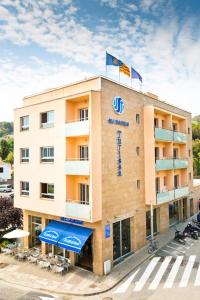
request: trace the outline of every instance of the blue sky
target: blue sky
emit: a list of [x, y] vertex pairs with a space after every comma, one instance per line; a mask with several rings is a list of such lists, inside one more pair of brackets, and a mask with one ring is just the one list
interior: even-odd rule
[[[14, 108], [22, 105], [23, 96], [49, 88], [65, 84], [98, 74], [105, 75], [105, 51], [109, 52], [137, 70], [143, 77], [143, 91], [149, 91], [158, 95], [162, 99], [190, 111], [195, 115], [200, 113], [199, 97], [200, 91], [200, 2], [195, 0], [89, 0], [0, 0], [0, 84], [1, 98], [0, 120], [12, 120]], [[118, 80], [118, 70], [109, 66], [107, 76]], [[121, 74], [121, 83], [130, 84], [130, 80]], [[139, 80], [134, 80], [133, 87], [140, 89]]]

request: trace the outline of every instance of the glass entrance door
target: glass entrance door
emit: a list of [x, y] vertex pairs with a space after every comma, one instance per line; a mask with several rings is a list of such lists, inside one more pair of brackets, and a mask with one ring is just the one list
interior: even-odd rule
[[116, 260], [123, 256], [127, 254], [131, 251], [131, 247], [130, 228], [130, 218], [126, 219], [124, 219], [124, 220], [113, 223], [113, 260]]

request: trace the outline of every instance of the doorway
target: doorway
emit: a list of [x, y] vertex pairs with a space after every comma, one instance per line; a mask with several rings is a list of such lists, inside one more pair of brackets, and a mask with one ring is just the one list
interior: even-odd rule
[[93, 271], [93, 258], [92, 241], [92, 236], [90, 236], [83, 247], [80, 254], [77, 254], [76, 263], [76, 265], [84, 269], [91, 271]]
[[131, 250], [130, 223], [130, 218], [129, 218], [113, 223], [113, 260], [117, 260], [131, 252]]

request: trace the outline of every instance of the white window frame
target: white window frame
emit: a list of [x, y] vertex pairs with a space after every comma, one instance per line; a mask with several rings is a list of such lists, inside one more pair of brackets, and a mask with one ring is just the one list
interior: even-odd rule
[[79, 156], [81, 161], [84, 160], [84, 161], [89, 159], [89, 149], [88, 145], [80, 145], [79, 148]]
[[79, 111], [79, 115], [80, 121], [84, 121], [88, 120], [88, 107], [84, 107], [86, 108], [81, 108]]
[[20, 184], [20, 195], [25, 196], [29, 196], [29, 182], [27, 181], [21, 181]]
[[29, 115], [24, 116], [20, 117], [20, 130], [23, 131], [29, 130]]
[[[46, 147], [42, 147], [41, 146], [40, 151], [41, 162], [44, 163], [54, 162], [54, 147], [52, 146], [44, 146]], [[51, 156], [51, 152], [53, 148], [53, 156]], [[46, 153], [47, 151], [46, 156], [44, 152], [46, 151]]]
[[[54, 110], [50, 110], [52, 111], [43, 112], [40, 114], [41, 128], [46, 128], [53, 127], [54, 125]], [[47, 122], [42, 123], [44, 122], [42, 122], [42, 117], [45, 113], [47, 116], [46, 115]], [[51, 116], [51, 117], [48, 116], [52, 115]]]
[[[52, 199], [54, 199], [54, 193], [50, 193], [49, 191], [49, 187], [52, 186], [53, 186], [53, 190], [54, 188], [54, 184], [50, 183], [40, 183], [41, 198]], [[47, 186], [46, 190], [47, 188], [47, 193], [43, 193], [42, 190], [42, 185], [47, 185]]]
[[[21, 163], [28, 163], [29, 161], [29, 148], [21, 148], [20, 151], [21, 160], [20, 158]], [[23, 150], [25, 153], [24, 157], [23, 155]]]
[[87, 184], [80, 183], [80, 203], [85, 205], [89, 205], [90, 204], [89, 201], [89, 185]]

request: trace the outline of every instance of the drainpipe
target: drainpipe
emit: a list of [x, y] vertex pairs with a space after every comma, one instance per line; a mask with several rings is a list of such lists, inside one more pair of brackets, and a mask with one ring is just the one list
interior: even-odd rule
[[150, 213], [151, 227], [151, 240], [153, 240], [154, 236], [153, 220], [153, 205], [151, 200]]

